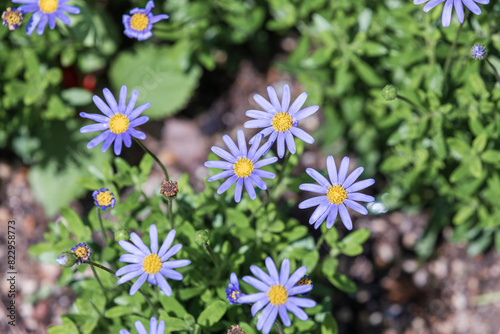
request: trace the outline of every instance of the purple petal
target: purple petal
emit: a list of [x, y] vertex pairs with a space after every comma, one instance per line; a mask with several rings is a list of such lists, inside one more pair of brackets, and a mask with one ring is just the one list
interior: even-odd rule
[[165, 255], [167, 251], [170, 247], [174, 239], [176, 234], [176, 230], [174, 229], [175, 230], [171, 230], [165, 238], [164, 242], [163, 242], [157, 255], [161, 258], [161, 257]]
[[108, 123], [110, 120], [110, 118], [102, 115], [96, 114], [89, 114], [84, 112], [80, 112], [80, 117], [85, 118], [87, 118], [93, 120], [97, 122], [104, 123]]
[[348, 199], [347, 198], [344, 202], [345, 205], [361, 214], [365, 215], [369, 213], [368, 212], [366, 208], [358, 203]]
[[246, 157], [248, 152], [247, 151], [247, 147], [244, 133], [241, 129], [239, 130], [238, 130], [237, 134], [238, 148], [239, 146], [240, 155], [242, 155]]
[[263, 328], [262, 327], [263, 334], [268, 334], [273, 326], [277, 316], [278, 311], [278, 307], [276, 306], [274, 306], [271, 310], [271, 311], [268, 317], [265, 321]]
[[183, 276], [182, 274], [172, 269], [166, 268], [162, 268], [160, 271], [161, 274], [166, 277], [170, 279], [179, 281], [182, 280]]
[[189, 260], [181, 259], [183, 260], [174, 260], [163, 263], [162, 268], [166, 268], [173, 269], [187, 266], [188, 265], [192, 262]]
[[259, 316], [258, 318], [257, 325], [257, 330], [261, 330], [269, 316], [272, 310], [275, 306], [273, 304], [269, 303], [263, 310]]
[[129, 123], [129, 127], [134, 127], [139, 126], [145, 123], [149, 120], [149, 117], [147, 116], [140, 116]]
[[349, 159], [347, 156], [343, 158], [340, 165], [338, 176], [338, 182], [339, 184], [343, 184], [345, 180], [348, 170], [349, 163]]
[[352, 221], [347, 209], [344, 204], [340, 204], [339, 207], [339, 213], [343, 223], [348, 230], [352, 230]]
[[303, 321], [307, 321], [308, 319], [308, 317], [306, 313], [301, 309], [297, 306], [292, 303], [287, 303], [285, 304], [288, 310], [294, 314], [298, 318]]
[[115, 155], [120, 155], [122, 147], [122, 134], [118, 134], [115, 139], [114, 144], [114, 151]]
[[285, 149], [284, 136], [283, 132], [278, 132], [277, 145], [277, 153], [279, 157], [279, 158], [283, 158], [283, 157], [285, 153]]
[[171, 257], [178, 253], [183, 246], [181, 245], [183, 244], [177, 244], [173, 246], [161, 257], [160, 256], [161, 262], [165, 262], [166, 261]]
[[119, 113], [117, 103], [111, 92], [108, 88], [104, 88], [103, 90], [103, 94], [110, 108], [113, 112], [115, 114]]
[[119, 99], [119, 104], [118, 108], [121, 113], [125, 114], [126, 110], [126, 103], [127, 91], [127, 87], [124, 85], [123, 85], [120, 90]]
[[270, 158], [266, 158], [259, 161], [255, 163], [254, 164], [254, 169], [260, 168], [264, 166], [268, 165], [277, 161], [279, 159], [276, 157], [272, 157]]
[[[141, 263], [127, 265], [117, 270], [115, 274], [117, 276], [121, 276], [130, 272], [134, 272], [140, 270], [142, 267], [143, 265], [141, 260]], [[130, 255], [129, 253], [128, 255]]]
[[250, 267], [250, 271], [258, 278], [263, 282], [266, 284], [271, 285], [271, 281], [272, 281], [271, 277], [260, 268], [254, 265], [251, 265]]
[[[137, 117], [151, 106], [151, 103], [147, 102], [139, 106], [132, 111], [128, 117], [131, 121], [137, 118]], [[132, 102], [132, 98], [131, 96], [131, 100]], [[129, 104], [130, 106], [130, 101]], [[128, 108], [127, 109], [128, 111]]]
[[291, 154], [295, 154], [296, 152], [296, 147], [294, 141], [294, 139], [290, 131], [287, 131], [284, 133], [287, 146], [287, 147]]
[[267, 127], [271, 125], [271, 120], [263, 119], [260, 119], [256, 120], [251, 120], [244, 123], [244, 127], [247, 128], [258, 128]]
[[303, 130], [295, 126], [293, 126], [288, 130], [291, 131], [293, 135], [305, 142], [309, 144], [313, 144], [314, 142], [314, 138], [308, 134]]
[[226, 161], [208, 161], [203, 164], [207, 167], [210, 168], [226, 169], [225, 170], [229, 169], [233, 169], [234, 165]]
[[[264, 293], [264, 297], [255, 302], [255, 303], [256, 304], [252, 305], [251, 310], [252, 316], [256, 316], [254, 315], [259, 311], [266, 305], [269, 303], [269, 298], [268, 300], [267, 294]], [[243, 296], [238, 299], [238, 303], [240, 303], [241, 298], [245, 297], [247, 296]]]
[[108, 129], [109, 127], [108, 123], [96, 123], [98, 124], [93, 124], [85, 126], [80, 129], [80, 133], [89, 133], [98, 131], [102, 131]]
[[[243, 296], [239, 297], [238, 302], [239, 303], [252, 303], [257, 302], [261, 300], [266, 300], [266, 304], [268, 300], [267, 293], [268, 292], [258, 292], [260, 293], [256, 293]], [[244, 276], [242, 280], [245, 281], [245, 277], [249, 277], [248, 276]]]
[[254, 94], [253, 97], [256, 103], [263, 109], [268, 112], [273, 113], [273, 114], [277, 112], [273, 106], [264, 98], [260, 95], [258, 94]]
[[326, 194], [328, 189], [321, 185], [314, 184], [308, 183], [304, 183], [306, 184], [301, 184], [299, 187], [300, 190], [305, 191], [313, 192], [322, 194]]
[[282, 97], [282, 112], [287, 112], [289, 107], [290, 101], [290, 90], [288, 85], [286, 83], [283, 88]]
[[229, 170], [216, 174], [209, 178], [208, 179], [207, 181], [210, 182], [224, 178], [234, 175], [234, 170], [232, 169], [230, 170]]
[[284, 287], [287, 291], [297, 284], [300, 279], [304, 276], [307, 271], [307, 267], [305, 266], [301, 266], [303, 267], [298, 268], [290, 277]]
[[141, 266], [143, 261], [143, 256], [139, 256], [132, 254], [124, 254], [120, 256], [119, 260], [120, 262], [137, 263], [141, 263]]
[[367, 179], [355, 183], [346, 189], [348, 193], [351, 193], [359, 191], [368, 187], [374, 184], [376, 180], [372, 179]]
[[234, 197], [236, 203], [239, 203], [241, 199], [242, 194], [243, 182], [243, 178], [238, 178], [238, 179], [236, 182]]
[[273, 282], [275, 285], [279, 284], [279, 278], [278, 274], [277, 269], [273, 260], [269, 257], [268, 256], [265, 260], [265, 264], [271, 278], [272, 278]]
[[311, 308], [316, 306], [317, 304], [315, 301], [308, 298], [290, 297], [289, 297], [288, 301], [299, 307], [306, 308]]
[[127, 131], [129, 134], [130, 135], [138, 139], [142, 140], [146, 139], [146, 137], [145, 133], [142, 132], [132, 128], [129, 128]]
[[292, 116], [296, 114], [298, 112], [305, 102], [305, 101], [307, 98], [308, 94], [305, 92], [304, 92], [300, 94], [293, 103], [288, 111], [288, 113]]
[[152, 253], [151, 252], [150, 249], [146, 246], [140, 237], [134, 232], [133, 231], [130, 235], [130, 238], [131, 240], [137, 248], [139, 248], [143, 253], [148, 255]]
[[267, 188], [267, 187], [264, 181], [257, 175], [256, 176], [254, 172], [253, 174], [248, 177], [253, 181], [253, 182], [256, 186], [263, 190], [266, 190]]
[[95, 104], [98, 108], [100, 110], [107, 116], [110, 118], [114, 116], [113, 112], [112, 111], [109, 107], [99, 96], [95, 95], [93, 96], [93, 100]]
[[297, 206], [301, 209], [304, 209], [312, 207], [319, 205], [326, 200], [327, 200], [327, 196], [318, 196], [316, 197], [310, 198], [302, 202]]
[[295, 113], [294, 120], [295, 121], [299, 121], [308, 117], [316, 113], [319, 108], [319, 106], [311, 106], [302, 110], [296, 114]]
[[226, 145], [230, 151], [233, 156], [235, 157], [239, 155], [239, 150], [235, 143], [234, 142], [228, 135], [224, 135], [223, 138], [223, 140]]
[[302, 294], [310, 292], [312, 290], [312, 286], [310, 285], [298, 285], [300, 286], [295, 286], [287, 290], [287, 292], [289, 296], [293, 296], [298, 294]]
[[453, 0], [447, 0], [443, 8], [442, 15], [442, 26], [445, 27], [449, 27], [451, 22], [452, 13], [453, 5]]
[[80, 9], [78, 7], [66, 5], [59, 5], [58, 10], [60, 10], [66, 12], [70, 14], [78, 14], [80, 13]]
[[328, 189], [331, 185], [325, 177], [315, 170], [311, 168], [307, 168], [306, 171], [306, 173], [310, 176], [317, 182]]
[[286, 283], [289, 277], [290, 273], [290, 263], [288, 258], [285, 258], [282, 263], [281, 266], [280, 273], [279, 284], [284, 286]]
[[252, 174], [257, 176], [270, 179], [273, 179], [277, 176], [273, 173], [268, 171], [257, 169], [255, 170], [254, 170]]
[[267, 120], [267, 119], [271, 120], [273, 116], [273, 115], [263, 111], [257, 110], [249, 110], [245, 112], [246, 116], [257, 119], [263, 119]]
[[[480, 8], [474, 1], [470, 0], [463, 0], [463, 4], [473, 13], [476, 15], [480, 15], [481, 14], [481, 10]], [[457, 6], [457, 1], [460, 2], [460, 0], [455, 0], [455, 10], [457, 11], [457, 15], [458, 15]], [[462, 21], [460, 22], [463, 22], [463, 18]], [[462, 10], [463, 12], [463, 7]], [[461, 5], [460, 7], [462, 7]], [[463, 13], [462, 14], [463, 16]]]
[[251, 199], [254, 200], [256, 199], [256, 193], [254, 187], [250, 178], [244, 178], [244, 182], [245, 188]]
[[122, 240], [118, 242], [121, 247], [128, 252], [132, 254], [136, 255], [140, 257], [144, 257], [148, 255], [149, 255], [149, 251], [146, 253], [144, 252], [134, 245], [127, 241], [124, 241]]
[[158, 234], [156, 226], [153, 224], [152, 224], [149, 229], [150, 243], [151, 253], [156, 254], [158, 253]]
[[117, 285], [120, 285], [136, 277], [145, 273], [143, 269], [141, 267], [141, 269], [131, 272], [130, 272], [123, 276], [117, 281]]
[[133, 110], [135, 106], [138, 96], [138, 90], [136, 89], [137, 90], [133, 90], [131, 96], [124, 113], [130, 120], [130, 114]]
[[283, 304], [278, 306], [279, 314], [282, 321], [285, 326], [288, 327], [292, 324], [291, 323], [285, 304]]
[[327, 228], [330, 229], [334, 224], [338, 214], [338, 205], [334, 204], [330, 210], [330, 211], [327, 218]]
[[37, 32], [38, 35], [42, 35], [44, 31], [45, 27], [47, 24], [48, 20], [48, 16], [47, 14], [43, 14], [40, 19], [40, 22], [38, 23]]
[[372, 202], [376, 199], [372, 196], [360, 193], [349, 193], [348, 192], [347, 199], [355, 201], [368, 202]]
[[163, 292], [168, 296], [172, 296], [172, 290], [170, 286], [166, 280], [162, 275], [156, 275], [156, 278], [158, 282], [158, 285]]
[[212, 152], [221, 158], [234, 164], [237, 160], [235, 157], [226, 151], [216, 146], [212, 146], [211, 148]]
[[270, 287], [262, 282], [253, 277], [249, 276], [244, 276], [241, 280], [249, 284], [258, 290], [263, 291], [261, 292], [266, 293], [269, 291]]
[[268, 86], [267, 89], [268, 95], [273, 106], [276, 111], [277, 112], [283, 111], [281, 109], [281, 106], [277, 95], [275, 90], [272, 86]]
[[345, 189], [351, 186], [354, 182], [360, 176], [364, 169], [363, 167], [359, 167], [353, 171], [346, 179], [341, 186]]
[[219, 195], [223, 193], [227, 190], [235, 183], [238, 178], [238, 176], [234, 174], [230, 177], [218, 188], [217, 192]]

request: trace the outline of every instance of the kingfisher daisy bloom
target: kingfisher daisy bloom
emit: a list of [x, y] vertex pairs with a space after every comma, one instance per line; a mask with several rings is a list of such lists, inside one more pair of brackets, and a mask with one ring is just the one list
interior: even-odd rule
[[148, 39], [152, 36], [152, 32], [151, 32], [153, 25], [161, 20], [169, 18], [167, 14], [154, 15], [150, 12], [155, 6], [153, 1], [150, 0], [147, 4], [145, 9], [136, 8], [130, 11], [131, 16], [129, 15], [123, 15], [122, 21], [125, 27], [124, 34], [129, 37], [138, 39], [139, 41]]
[[114, 194], [109, 191], [109, 189], [102, 188], [99, 190], [95, 190], [92, 194], [96, 206], [102, 208], [100, 209], [104, 211], [109, 207], [114, 207], [116, 201], [114, 197]]
[[238, 302], [238, 300], [241, 296], [245, 296], [241, 292], [241, 291], [236, 273], [232, 273], [230, 277], [230, 282], [227, 289], [225, 289], [226, 294], [227, 296], [226, 297], [230, 304], [234, 304]]
[[487, 51], [484, 45], [480, 44], [474, 44], [471, 50], [471, 53], [472, 57], [476, 60], [483, 60], [487, 55]]
[[327, 222], [327, 229], [331, 228], [339, 214], [346, 228], [352, 230], [352, 221], [346, 207], [348, 207], [364, 215], [368, 213], [367, 208], [354, 201], [369, 202], [374, 201], [374, 197], [357, 192], [374, 184], [374, 179], [367, 179], [354, 183], [364, 170], [362, 167], [358, 167], [347, 177], [349, 162], [349, 158], [345, 156], [341, 162], [338, 174], [335, 162], [332, 156], [327, 157], [327, 168], [330, 181], [329, 181], [317, 171], [311, 168], [306, 168], [306, 173], [312, 177], [320, 185], [306, 183], [299, 186], [300, 190], [313, 192], [322, 194], [304, 201], [299, 204], [299, 209], [304, 209], [317, 206], [309, 220], [309, 224], [313, 224], [316, 230], [326, 218]]
[[79, 265], [85, 262], [89, 261], [91, 254], [91, 250], [89, 246], [84, 242], [78, 244], [71, 248], [71, 250], [77, 258], [77, 264]]
[[242, 277], [242, 280], [256, 288], [260, 292], [243, 296], [238, 299], [238, 303], [253, 303], [251, 310], [253, 317], [260, 310], [264, 308], [259, 317], [257, 323], [257, 330], [262, 330], [264, 334], [269, 333], [274, 323], [278, 313], [284, 325], [288, 327], [291, 323], [288, 313], [288, 311], [292, 312], [296, 317], [303, 321], [308, 321], [308, 316], [301, 308], [310, 308], [316, 306], [316, 302], [307, 298], [293, 297], [293, 296], [311, 291], [312, 286], [308, 285], [295, 286], [307, 271], [307, 267], [303, 266], [299, 268], [290, 276], [290, 264], [289, 260], [285, 258], [282, 263], [279, 275], [275, 264], [271, 258], [267, 257], [265, 262], [269, 275], [261, 269], [253, 264], [250, 268], [251, 272], [259, 279], [249, 276]]
[[172, 296], [172, 290], [165, 277], [175, 280], [182, 280], [183, 275], [173, 269], [186, 266], [192, 263], [188, 260], [167, 260], [171, 257], [178, 253], [182, 246], [181, 244], [177, 244], [170, 248], [176, 234], [176, 230], [171, 230], [165, 239], [160, 248], [158, 248], [158, 235], [156, 226], [152, 224], [149, 229], [150, 241], [150, 248], [148, 248], [137, 234], [133, 232], [129, 235], [133, 243], [122, 240], [119, 241], [119, 245], [130, 254], [121, 255], [119, 262], [131, 263], [121, 268], [116, 272], [116, 276], [122, 276], [117, 283], [119, 285], [128, 281], [136, 277], [139, 277], [130, 289], [130, 295], [134, 295], [141, 286], [147, 281], [151, 284], [158, 285], [163, 292], [168, 296]]
[[68, 25], [72, 22], [65, 13], [74, 14], [79, 14], [80, 10], [78, 7], [66, 5], [71, 0], [12, 0], [13, 3], [21, 3], [25, 4], [17, 8], [24, 14], [34, 12], [26, 27], [26, 34], [30, 36], [37, 27], [37, 34], [42, 35], [48, 22], [48, 24], [50, 29], [54, 29], [56, 24], [56, 18], [59, 18], [64, 24]]
[[[149, 334], [164, 334], [165, 324], [164, 320], [159, 321], [158, 326], [157, 325], [157, 320], [154, 316], [150, 319]], [[136, 321], [135, 323], [135, 327], [137, 331], [138, 334], [148, 334], [148, 332], [140, 321]], [[131, 334], [130, 332], [124, 329], [119, 330], [119, 334]]]
[[489, 0], [414, 0], [414, 4], [418, 5], [421, 4], [426, 3], [423, 9], [425, 13], [427, 12], [441, 3], [445, 2], [442, 13], [442, 27], [449, 27], [451, 20], [452, 12], [454, 6], [455, 11], [460, 23], [464, 23], [464, 13], [463, 4], [473, 13], [477, 15], [481, 15], [481, 8], [475, 3], [484, 4], [489, 4]]
[[8, 26], [11, 31], [16, 29], [21, 25], [23, 18], [22, 12], [19, 10], [15, 8], [11, 8], [9, 7], [3, 12], [1, 17], [3, 21], [3, 26]]
[[277, 161], [276, 157], [266, 158], [258, 161], [269, 149], [269, 145], [265, 144], [259, 148], [262, 136], [260, 136], [254, 141], [249, 150], [247, 150], [247, 146], [244, 134], [242, 130], [238, 130], [237, 135], [238, 147], [228, 135], [223, 135], [223, 141], [229, 149], [231, 153], [215, 146], [211, 147], [212, 152], [227, 161], [207, 161], [204, 165], [209, 168], [216, 168], [225, 170], [207, 179], [210, 182], [227, 177], [229, 178], [218, 188], [217, 193], [222, 194], [236, 182], [234, 199], [238, 204], [241, 200], [243, 184], [252, 200], [256, 200], [256, 193], [254, 188], [254, 184], [262, 190], [266, 190], [267, 187], [262, 178], [274, 179], [277, 176], [272, 172], [261, 170], [258, 168], [268, 165]]
[[256, 110], [250, 110], [246, 111], [246, 115], [254, 119], [244, 123], [244, 128], [264, 128], [250, 140], [250, 145], [261, 135], [264, 137], [270, 135], [268, 140], [269, 148], [277, 140], [277, 153], [281, 159], [285, 153], [285, 143], [290, 153], [295, 154], [296, 148], [294, 140], [294, 136], [310, 144], [314, 143], [314, 138], [298, 127], [298, 122], [315, 113], [320, 108], [317, 106], [312, 106], [299, 110], [304, 104], [308, 94], [304, 92], [297, 97], [290, 107], [290, 90], [288, 85], [284, 85], [281, 104], [279, 101], [276, 92], [273, 87], [269, 86], [267, 88], [268, 93], [271, 103], [259, 94], [255, 94], [253, 97], [255, 101], [264, 111]]
[[132, 141], [131, 136], [143, 140], [147, 137], [143, 132], [134, 129], [134, 127], [144, 124], [150, 119], [146, 116], [138, 116], [152, 105], [149, 102], [145, 103], [134, 109], [138, 96], [138, 90], [134, 90], [127, 105], [126, 106], [127, 88], [125, 85], [121, 87], [118, 104], [109, 89], [104, 88], [103, 92], [107, 105], [102, 99], [96, 95], [93, 96], [93, 100], [96, 106], [102, 111], [104, 115], [94, 114], [90, 114], [83, 112], [79, 113], [81, 117], [93, 120], [99, 123], [85, 126], [80, 129], [80, 133], [87, 133], [106, 130], [94, 138], [86, 145], [88, 149], [94, 148], [102, 142], [101, 151], [104, 153], [111, 145], [114, 140], [114, 154], [120, 155], [123, 142], [127, 148], [131, 146]]

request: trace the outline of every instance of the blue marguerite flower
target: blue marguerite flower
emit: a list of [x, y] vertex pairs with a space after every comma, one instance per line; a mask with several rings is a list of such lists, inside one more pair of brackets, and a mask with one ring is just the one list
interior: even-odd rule
[[101, 210], [105, 211], [106, 209], [110, 207], [114, 207], [116, 201], [114, 197], [114, 194], [109, 191], [109, 189], [103, 188], [98, 189], [100, 190], [95, 190], [92, 194], [96, 206], [101, 208]]
[[427, 12], [436, 6], [444, 2], [445, 2], [442, 13], [442, 27], [449, 27], [451, 21], [452, 11], [454, 6], [454, 8], [460, 23], [464, 23], [464, 13], [463, 4], [473, 13], [477, 15], [481, 15], [481, 8], [475, 3], [484, 4], [489, 4], [489, 0], [414, 0], [414, 4], [419, 5], [427, 2], [423, 9], [426, 13]]
[[256, 110], [248, 110], [245, 115], [255, 119], [248, 121], [244, 124], [244, 128], [265, 128], [250, 140], [250, 144], [261, 135], [264, 137], [270, 135], [268, 140], [269, 148], [277, 139], [277, 153], [281, 159], [285, 153], [285, 143], [290, 153], [295, 154], [296, 148], [294, 141], [294, 135], [305, 142], [310, 144], [314, 143], [314, 138], [298, 127], [298, 122], [315, 113], [320, 108], [317, 106], [312, 106], [299, 110], [304, 104], [308, 94], [304, 92], [297, 97], [290, 107], [290, 90], [288, 85], [284, 85], [281, 104], [279, 101], [276, 92], [273, 87], [269, 86], [267, 88], [268, 93], [271, 103], [259, 94], [255, 94], [253, 97], [255, 101], [264, 111]]
[[264, 308], [259, 317], [257, 323], [257, 330], [262, 330], [264, 334], [269, 333], [274, 323], [278, 313], [284, 325], [288, 327], [292, 324], [288, 312], [292, 312], [296, 317], [303, 321], [308, 321], [308, 315], [300, 308], [310, 308], [316, 306], [316, 302], [307, 298], [293, 297], [293, 296], [311, 291], [312, 285], [296, 285], [306, 272], [308, 267], [304, 266], [298, 268], [290, 277], [290, 264], [289, 260], [285, 258], [282, 263], [279, 275], [275, 264], [271, 258], [267, 257], [265, 262], [269, 275], [258, 267], [253, 265], [250, 268], [251, 272], [259, 279], [249, 276], [242, 277], [242, 280], [256, 288], [260, 292], [240, 297], [237, 303], [253, 303], [251, 310], [253, 317], [260, 310]]
[[238, 300], [241, 296], [245, 296], [241, 292], [237, 276], [235, 273], [231, 273], [230, 280], [230, 282], [227, 289], [225, 289], [226, 295], [227, 300], [231, 303], [229, 304], [234, 304], [238, 302]]
[[207, 161], [204, 165], [209, 168], [216, 168], [225, 170], [213, 176], [208, 179], [209, 182], [217, 180], [222, 178], [229, 177], [217, 190], [218, 195], [223, 193], [236, 183], [234, 199], [238, 203], [241, 199], [243, 184], [252, 200], [256, 199], [256, 193], [254, 188], [254, 184], [262, 190], [266, 190], [267, 187], [262, 178], [275, 179], [275, 174], [268, 171], [260, 170], [259, 168], [278, 161], [276, 157], [266, 158], [258, 161], [269, 149], [269, 145], [266, 144], [259, 148], [258, 147], [261, 141], [262, 136], [260, 136], [254, 141], [249, 150], [247, 150], [247, 146], [244, 134], [242, 130], [238, 130], [237, 137], [238, 147], [228, 135], [223, 135], [223, 141], [229, 149], [231, 153], [213, 145], [211, 149], [214, 153], [226, 161]]
[[318, 206], [309, 219], [309, 224], [315, 224], [313, 228], [317, 229], [326, 218], [327, 222], [327, 229], [331, 228], [339, 214], [346, 228], [352, 230], [352, 221], [347, 210], [346, 206], [362, 214], [366, 215], [368, 212], [366, 208], [355, 201], [370, 202], [374, 201], [374, 197], [357, 192], [375, 183], [374, 179], [368, 179], [354, 183], [364, 170], [362, 167], [358, 167], [347, 177], [349, 161], [349, 157], [344, 157], [341, 163], [338, 174], [335, 162], [332, 156], [327, 157], [327, 168], [330, 181], [314, 169], [310, 168], [306, 168], [306, 173], [310, 175], [320, 185], [306, 183], [299, 186], [300, 190], [313, 192], [322, 194], [304, 201], [299, 204], [299, 208], [302, 209]]
[[134, 109], [138, 96], [138, 91], [134, 90], [127, 105], [126, 106], [127, 88], [125, 85], [121, 87], [118, 104], [109, 89], [104, 88], [103, 93], [108, 105], [101, 98], [96, 95], [93, 96], [93, 100], [96, 105], [105, 115], [83, 113], [81, 111], [80, 116], [84, 118], [88, 118], [99, 123], [81, 127], [80, 133], [86, 133], [106, 130], [94, 138], [87, 144], [87, 148], [91, 149], [103, 142], [100, 150], [104, 152], [109, 148], [114, 140], [114, 151], [116, 155], [120, 155], [123, 142], [126, 147], [130, 147], [132, 142], [131, 136], [143, 140], [147, 137], [143, 132], [134, 129], [134, 127], [141, 125], [147, 122], [149, 118], [146, 116], [138, 116], [152, 105], [148, 102]]
[[167, 14], [154, 15], [150, 12], [155, 6], [153, 1], [150, 0], [147, 4], [145, 9], [136, 8], [130, 11], [131, 16], [129, 15], [124, 15], [122, 20], [125, 27], [124, 34], [129, 37], [138, 39], [139, 41], [148, 39], [152, 36], [152, 32], [151, 32], [153, 25], [161, 20], [169, 18]]
[[186, 266], [192, 263], [188, 260], [174, 260], [168, 261], [168, 259], [178, 253], [182, 246], [181, 244], [177, 244], [170, 248], [174, 239], [176, 232], [175, 230], [171, 230], [165, 239], [161, 247], [158, 249], [158, 235], [156, 226], [152, 224], [149, 231], [150, 239], [150, 248], [147, 247], [138, 235], [134, 232], [129, 235], [133, 243], [121, 240], [119, 244], [122, 248], [130, 253], [122, 255], [119, 260], [120, 262], [131, 263], [121, 268], [116, 272], [116, 276], [122, 276], [117, 283], [119, 285], [128, 281], [136, 277], [139, 277], [130, 289], [130, 295], [134, 295], [147, 280], [151, 284], [158, 285], [163, 292], [168, 296], [172, 296], [172, 290], [165, 277], [175, 280], [182, 280], [183, 275], [173, 269]]
[[[150, 319], [149, 334], [164, 334], [165, 324], [164, 320], [159, 321], [158, 326], [157, 325], [157, 320], [154, 316]], [[135, 323], [135, 327], [137, 331], [138, 334], [148, 334], [148, 332], [140, 321], [136, 321]], [[130, 332], [124, 329], [119, 330], [119, 334], [131, 334]]]
[[78, 266], [84, 262], [85, 262], [89, 261], [91, 254], [91, 248], [84, 242], [78, 244], [71, 248], [71, 250], [78, 259], [77, 262]]
[[21, 11], [15, 8], [11, 8], [9, 7], [3, 12], [1, 17], [3, 21], [3, 25], [8, 27], [10, 31], [17, 29], [21, 24], [23, 19], [23, 15]]
[[471, 54], [474, 59], [478, 60], [482, 60], [486, 57], [487, 53], [487, 51], [484, 45], [478, 44], [474, 44], [471, 50]]
[[24, 14], [34, 12], [26, 27], [26, 31], [27, 35], [31, 35], [37, 26], [38, 25], [37, 31], [38, 35], [42, 35], [48, 22], [50, 29], [54, 29], [56, 24], [56, 18], [59, 18], [64, 24], [69, 25], [71, 21], [67, 15], [64, 12], [72, 14], [79, 14], [81, 10], [77, 7], [66, 5], [69, 0], [12, 0], [13, 3], [21, 3], [25, 4], [17, 8]]

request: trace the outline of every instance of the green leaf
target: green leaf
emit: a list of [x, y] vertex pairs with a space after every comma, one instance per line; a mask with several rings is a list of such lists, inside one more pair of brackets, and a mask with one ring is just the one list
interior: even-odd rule
[[456, 138], [449, 138], [448, 137], [447, 142], [451, 151], [460, 158], [465, 158], [468, 154], [469, 156], [470, 149], [469, 145], [467, 143], [460, 139]]
[[135, 52], [121, 52], [112, 64], [110, 71], [110, 78], [116, 92], [122, 85], [126, 85], [130, 93], [136, 88], [139, 92], [137, 105], [150, 102], [151, 106], [147, 111], [147, 115], [152, 119], [160, 119], [178, 112], [186, 105], [198, 84], [202, 71], [198, 65], [193, 65], [188, 71], [185, 62], [190, 58], [189, 50], [184, 43], [178, 43], [180, 46], [168, 47], [154, 47], [154, 45], [137, 47]]
[[342, 239], [342, 243], [346, 244], [344, 245], [352, 244], [352, 243], [360, 245], [364, 243], [369, 237], [371, 232], [368, 229], [364, 228], [352, 232]]
[[329, 313], [328, 313], [325, 318], [322, 324], [321, 325], [321, 334], [338, 334], [338, 329], [336, 321], [333, 316]]
[[492, 150], [486, 150], [481, 154], [481, 158], [484, 162], [489, 163], [495, 164], [500, 162], [500, 151]]
[[82, 242], [89, 240], [91, 235], [91, 231], [88, 227], [84, 225], [82, 221], [75, 211], [68, 207], [61, 207], [61, 214], [66, 221], [69, 227], [69, 231], [74, 234], [77, 239]]
[[227, 303], [219, 300], [212, 303], [203, 310], [198, 318], [198, 324], [205, 326], [211, 326], [219, 321], [223, 316], [226, 312], [227, 308]]
[[484, 133], [481, 134], [475, 138], [472, 144], [472, 149], [474, 152], [474, 153], [478, 154], [482, 152], [486, 146], [487, 142], [487, 135]]
[[92, 101], [92, 93], [89, 91], [85, 89], [81, 88], [70, 88], [65, 90], [61, 91], [61, 97], [69, 103], [70, 105], [75, 106], [84, 106], [90, 104]]
[[371, 86], [381, 86], [385, 83], [384, 82], [377, 74], [373, 68], [366, 63], [359, 59], [360, 58], [355, 58], [355, 57], [351, 59], [352, 63], [354, 66], [354, 68], [361, 79], [362, 80], [367, 84]]
[[135, 312], [135, 308], [127, 306], [114, 306], [109, 309], [105, 312], [104, 316], [108, 318], [116, 318], [121, 317], [125, 315], [133, 314]]
[[344, 275], [339, 273], [335, 273], [333, 276], [329, 277], [328, 278], [331, 283], [338, 288], [343, 291], [349, 294], [353, 294], [357, 292], [357, 288], [355, 283], [348, 278], [348, 277]]
[[76, 325], [72, 320], [65, 316], [62, 316], [63, 328], [65, 332], [65, 334], [78, 334], [80, 333]]
[[42, 118], [49, 120], [62, 120], [66, 119], [74, 114], [74, 110], [71, 108], [66, 106], [58, 96], [54, 94], [50, 98], [48, 102], [47, 108], [42, 114]]
[[357, 244], [349, 244], [342, 247], [341, 248], [341, 252], [346, 255], [349, 256], [356, 256], [362, 254], [363, 250], [363, 248], [361, 245]]
[[464, 205], [460, 208], [453, 218], [453, 223], [458, 225], [463, 223], [467, 221], [476, 212], [477, 208], [477, 207], [474, 202], [474, 204], [468, 205]]

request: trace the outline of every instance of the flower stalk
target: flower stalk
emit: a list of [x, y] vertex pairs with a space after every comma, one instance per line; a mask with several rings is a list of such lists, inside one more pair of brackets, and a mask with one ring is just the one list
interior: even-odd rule
[[166, 180], [168, 181], [170, 180], [169, 177], [167, 170], [163, 163], [162, 164], [158, 157], [154, 154], [139, 140], [135, 138], [134, 139], [144, 151], [152, 157], [158, 164], [161, 168], [164, 174]]

